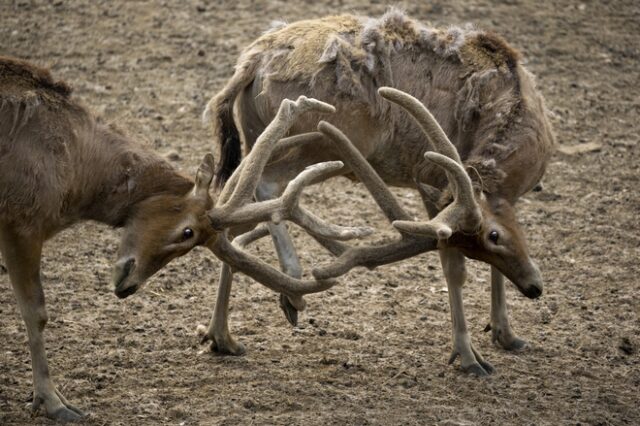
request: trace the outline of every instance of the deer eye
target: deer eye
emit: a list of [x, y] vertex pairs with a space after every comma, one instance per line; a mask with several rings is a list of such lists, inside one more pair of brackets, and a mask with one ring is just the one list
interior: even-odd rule
[[190, 228], [185, 228], [183, 231], [183, 239], [186, 240], [191, 239], [194, 235], [194, 231]]
[[499, 239], [499, 235], [497, 231], [494, 230], [489, 233], [489, 240], [493, 242], [495, 244], [497, 244]]

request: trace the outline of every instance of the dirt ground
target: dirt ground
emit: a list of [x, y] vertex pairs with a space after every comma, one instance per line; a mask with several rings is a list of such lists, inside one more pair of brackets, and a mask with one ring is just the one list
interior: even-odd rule
[[[466, 314], [476, 347], [498, 370], [486, 380], [470, 377], [446, 363], [451, 349], [451, 325], [445, 284], [436, 254], [424, 255], [373, 271], [353, 270], [333, 290], [307, 298], [309, 306], [296, 329], [289, 326], [277, 306], [276, 295], [245, 277], [236, 277], [231, 312], [231, 331], [249, 349], [244, 357], [223, 357], [202, 351], [195, 336], [196, 324], [207, 323], [215, 299], [215, 280], [221, 263], [204, 250], [197, 250], [167, 266], [139, 294], [120, 302], [110, 286], [110, 270], [118, 241], [118, 232], [97, 224], [75, 226], [47, 243], [42, 266], [50, 320], [46, 332], [49, 360], [56, 383], [68, 399], [90, 413], [86, 425], [404, 424], [543, 424], [640, 424], [640, 301], [639, 295], [640, 187], [640, 4], [636, 1], [539, 1], [439, 0], [405, 5], [411, 16], [443, 26], [471, 22], [500, 33], [523, 52], [553, 113], [558, 141], [564, 145], [600, 143], [601, 149], [583, 154], [555, 154], [544, 180], [545, 191], [526, 195], [517, 207], [533, 253], [545, 276], [545, 296], [531, 302], [509, 285], [508, 296], [513, 327], [531, 346], [517, 355], [496, 348], [482, 331], [489, 318], [489, 275], [487, 266], [472, 261], [465, 293]], [[173, 152], [176, 166], [192, 174], [212, 144], [199, 119], [205, 104], [231, 74], [238, 52], [275, 19], [291, 21], [345, 11], [380, 16], [388, 6], [376, 0], [290, 1], [126, 1], [1, 0], [0, 5], [0, 52], [51, 66], [55, 75], [73, 84], [76, 95], [107, 119], [116, 122], [162, 153]], [[30, 399], [32, 378], [26, 334], [5, 269], [0, 265], [0, 424], [52, 424], [42, 417], [32, 418], [25, 406]], [[361, 186], [341, 178], [308, 190], [303, 202], [317, 213], [343, 224], [371, 224], [390, 235], [389, 227]], [[306, 267], [325, 258], [323, 251], [300, 231], [294, 231]], [[396, 194], [417, 215], [420, 211], [417, 194], [399, 189]], [[259, 254], [275, 263], [269, 243], [258, 244]]]

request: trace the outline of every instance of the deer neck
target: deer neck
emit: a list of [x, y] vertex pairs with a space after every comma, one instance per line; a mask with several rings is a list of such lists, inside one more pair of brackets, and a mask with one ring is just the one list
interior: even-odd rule
[[193, 181], [181, 175], [166, 161], [156, 154], [134, 142], [118, 131], [106, 126], [97, 126], [90, 151], [82, 165], [82, 177], [78, 180], [84, 183], [82, 192], [87, 195], [78, 197], [84, 200], [80, 205], [79, 214], [82, 219], [93, 220], [116, 227], [123, 226], [138, 203], [156, 195], [164, 194], [185, 195], [193, 186]]

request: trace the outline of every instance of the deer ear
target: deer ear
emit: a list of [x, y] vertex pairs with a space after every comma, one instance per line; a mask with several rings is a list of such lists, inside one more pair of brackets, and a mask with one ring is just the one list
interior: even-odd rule
[[215, 166], [214, 162], [214, 158], [211, 153], [207, 153], [204, 157], [200, 165], [196, 174], [195, 183], [194, 193], [196, 197], [207, 197], [209, 192], [209, 188], [213, 179]]

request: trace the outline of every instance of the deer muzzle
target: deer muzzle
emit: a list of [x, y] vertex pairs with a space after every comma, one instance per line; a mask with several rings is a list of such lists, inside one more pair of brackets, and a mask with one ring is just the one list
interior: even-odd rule
[[136, 268], [136, 263], [134, 258], [126, 258], [120, 260], [115, 264], [113, 272], [113, 281], [115, 285], [115, 295], [120, 298], [125, 298], [136, 292], [138, 285], [135, 283], [130, 283], [128, 279]]
[[531, 262], [525, 277], [518, 280], [512, 280], [516, 285], [523, 295], [531, 299], [535, 299], [541, 296], [543, 292], [543, 282], [541, 274], [539, 269], [535, 263]]

